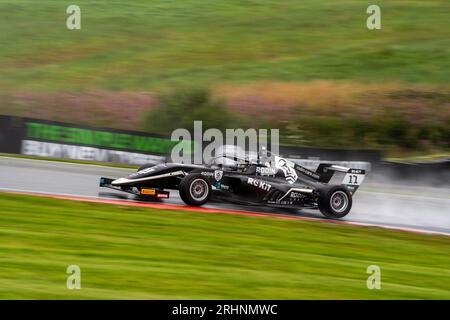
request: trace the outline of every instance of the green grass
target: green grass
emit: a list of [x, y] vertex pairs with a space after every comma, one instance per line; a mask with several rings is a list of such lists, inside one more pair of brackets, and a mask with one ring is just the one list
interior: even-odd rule
[[82, 12], [82, 30], [69, 32], [65, 27], [67, 6], [74, 3], [67, 1], [0, 0], [0, 87], [4, 90], [79, 90], [97, 88], [138, 90], [190, 83], [209, 84], [220, 82], [244, 82], [263, 79], [267, 80], [300, 81], [315, 79], [353, 79], [365, 82], [402, 81], [416, 83], [448, 84], [450, 64], [449, 54], [450, 32], [448, 17], [450, 3], [445, 0], [409, 1], [399, 0], [377, 0], [382, 12], [382, 29], [376, 32], [366, 29], [367, 1], [355, 0], [338, 1], [294, 0], [279, 1], [271, 0], [212, 0], [207, 2], [199, 0], [170, 1], [162, 0], [137, 0], [124, 2], [101, 0], [95, 1], [77, 0]]
[[[366, 25], [368, 1], [358, 0], [331, 1], [303, 0], [194, 0], [172, 1], [163, 0], [99, 1], [78, 0], [76, 4], [81, 7], [81, 30], [66, 30], [66, 8], [74, 2], [67, 1], [0, 0], [0, 113], [4, 114], [132, 130], [153, 130], [143, 124], [144, 111], [158, 104], [158, 94], [174, 88], [208, 87], [230, 107], [242, 114], [243, 126], [289, 128], [289, 144], [340, 147], [339, 140], [349, 145], [398, 150], [423, 150], [427, 152], [448, 152], [447, 105], [450, 77], [450, 25], [448, 17], [450, 2], [446, 0], [380, 0], [375, 3], [381, 7], [382, 30], [368, 30]], [[328, 139], [330, 131], [339, 132], [342, 139]], [[295, 109], [299, 116], [293, 116], [287, 107]], [[272, 82], [266, 87], [251, 86]]]
[[[303, 299], [307, 298], [350, 299], [450, 299], [450, 238], [391, 231], [375, 228], [364, 228], [324, 223], [212, 213], [186, 212], [77, 202], [19, 195], [0, 194], [0, 299], [75, 299], [112, 298], [135, 299], [232, 299]], [[366, 286], [366, 270], [369, 265], [381, 266], [382, 290], [368, 290]], [[73, 264], [81, 267], [81, 290], [66, 290], [66, 267]]]

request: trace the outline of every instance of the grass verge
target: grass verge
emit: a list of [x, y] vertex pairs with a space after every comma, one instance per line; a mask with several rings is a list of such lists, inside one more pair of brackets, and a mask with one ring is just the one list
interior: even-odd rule
[[[260, 217], [176, 211], [78, 202], [20, 195], [0, 194], [0, 299], [113, 299], [117, 298], [128, 299], [319, 299], [450, 299], [450, 238], [333, 224]], [[81, 290], [66, 290], [66, 267], [76, 264], [81, 268]], [[366, 285], [368, 265], [380, 265], [382, 290], [367, 290]]]

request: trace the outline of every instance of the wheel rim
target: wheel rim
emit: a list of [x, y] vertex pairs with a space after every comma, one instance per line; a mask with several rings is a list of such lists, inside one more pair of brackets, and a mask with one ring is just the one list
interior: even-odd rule
[[190, 193], [191, 197], [197, 201], [201, 201], [205, 200], [208, 195], [208, 191], [209, 192], [207, 183], [202, 179], [198, 178], [193, 181], [190, 186]]
[[332, 194], [332, 195], [330, 199], [330, 205], [333, 210], [337, 213], [340, 213], [346, 210], [348, 206], [349, 201], [348, 196], [344, 191], [337, 191]]

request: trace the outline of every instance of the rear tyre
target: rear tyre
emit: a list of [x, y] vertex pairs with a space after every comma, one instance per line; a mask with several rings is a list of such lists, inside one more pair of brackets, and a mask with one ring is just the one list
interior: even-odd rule
[[318, 205], [319, 209], [324, 216], [328, 218], [332, 218], [337, 219], [342, 218], [347, 215], [350, 211], [352, 206], [352, 197], [349, 191], [345, 187], [339, 186], [332, 186], [323, 189], [319, 197], [318, 201]]
[[180, 183], [179, 188], [179, 193], [181, 198], [186, 204], [194, 206], [200, 206], [206, 203], [209, 199], [212, 193], [212, 189], [210, 183], [200, 174], [190, 174], [183, 178]]

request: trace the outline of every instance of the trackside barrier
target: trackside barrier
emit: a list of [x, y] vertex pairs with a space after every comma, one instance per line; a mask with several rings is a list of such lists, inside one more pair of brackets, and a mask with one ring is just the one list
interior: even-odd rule
[[[180, 142], [170, 141], [170, 137], [134, 131], [120, 130], [108, 128], [101, 128], [51, 121], [0, 115], [0, 152], [5, 153], [29, 155], [45, 157], [129, 164], [157, 163], [166, 160], [173, 146]], [[397, 181], [443, 185], [450, 185], [450, 158], [437, 161], [411, 162], [407, 163], [403, 162], [382, 161], [383, 154], [380, 150], [319, 148], [298, 146], [280, 146], [280, 154], [306, 167], [313, 169], [317, 167], [319, 163], [324, 162], [371, 171], [370, 180], [379, 180], [388, 179]], [[194, 141], [186, 141], [182, 143], [194, 144]]]

